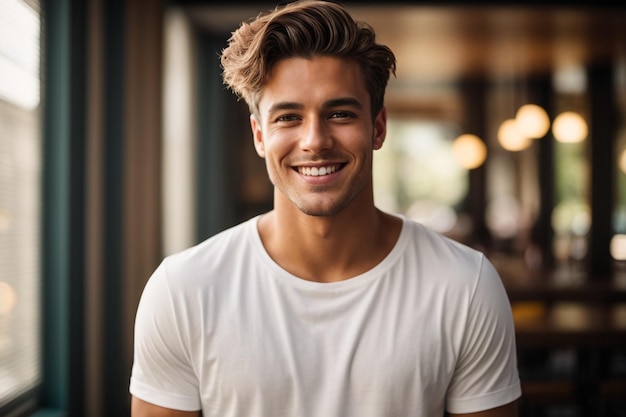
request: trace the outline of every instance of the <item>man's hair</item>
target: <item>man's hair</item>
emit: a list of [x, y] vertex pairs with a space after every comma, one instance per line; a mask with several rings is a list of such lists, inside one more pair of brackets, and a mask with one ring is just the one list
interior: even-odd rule
[[372, 118], [383, 107], [385, 90], [391, 73], [395, 75], [396, 61], [394, 54], [387, 46], [376, 43], [374, 30], [369, 24], [355, 20], [341, 4], [326, 1], [304, 0], [281, 6], [244, 23], [233, 33], [228, 42], [227, 48], [222, 51], [221, 60], [224, 83], [238, 96], [245, 100], [253, 114], [258, 114], [258, 101], [262, 90], [267, 82], [274, 64], [281, 59], [296, 57], [312, 58], [316, 56], [332, 56], [351, 59], [357, 62], [362, 72], [371, 101]]

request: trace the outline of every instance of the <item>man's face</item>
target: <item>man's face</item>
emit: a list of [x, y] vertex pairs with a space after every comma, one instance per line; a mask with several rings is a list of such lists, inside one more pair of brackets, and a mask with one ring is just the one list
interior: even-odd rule
[[381, 148], [386, 132], [386, 114], [383, 109], [373, 121], [371, 114], [370, 100], [361, 72], [355, 61], [327, 56], [321, 56], [308, 59], [298, 57], [281, 60], [274, 66], [269, 80], [262, 92], [258, 105], [258, 114], [250, 117], [256, 150], [261, 157], [265, 158], [269, 176], [277, 191], [274, 205], [293, 204], [303, 213], [315, 216], [332, 216], [351, 204], [372, 204], [372, 164], [373, 150]]

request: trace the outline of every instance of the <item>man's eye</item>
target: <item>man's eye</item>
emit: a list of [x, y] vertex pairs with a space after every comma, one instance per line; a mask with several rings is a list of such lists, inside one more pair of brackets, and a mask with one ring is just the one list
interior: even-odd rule
[[295, 121], [299, 120], [297, 115], [293, 115], [290, 114], [286, 115], [282, 115], [277, 117], [276, 120], [278, 122], [288, 122]]
[[340, 119], [343, 118], [349, 118], [353, 116], [352, 113], [341, 111], [335, 111], [337, 112], [333, 112], [330, 116], [330, 118]]

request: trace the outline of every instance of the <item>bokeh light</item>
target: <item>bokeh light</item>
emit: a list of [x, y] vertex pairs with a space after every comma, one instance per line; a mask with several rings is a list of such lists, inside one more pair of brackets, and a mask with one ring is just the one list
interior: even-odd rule
[[474, 169], [480, 167], [485, 161], [487, 154], [487, 149], [485, 143], [480, 138], [475, 135], [469, 134], [463, 134], [454, 141], [452, 145], [452, 153], [459, 164], [466, 169]]
[[556, 140], [563, 143], [577, 143], [586, 139], [588, 132], [587, 124], [582, 116], [575, 112], [568, 111], [560, 114], [554, 119], [552, 130]]
[[530, 146], [532, 139], [521, 133], [517, 126], [516, 119], [505, 119], [500, 126], [497, 133], [497, 139], [501, 146], [506, 150], [514, 152], [521, 151], [528, 148]]
[[549, 116], [543, 108], [535, 104], [526, 104], [519, 108], [515, 118], [517, 127], [521, 133], [526, 137], [536, 139], [544, 137], [550, 128], [550, 123]]

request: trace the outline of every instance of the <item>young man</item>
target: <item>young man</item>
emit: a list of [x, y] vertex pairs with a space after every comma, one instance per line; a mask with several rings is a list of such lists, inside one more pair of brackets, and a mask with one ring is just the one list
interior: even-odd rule
[[203, 416], [208, 417], [393, 417], [453, 415], [507, 417], [516, 415], [515, 401], [520, 395], [513, 326], [509, 303], [497, 273], [482, 254], [438, 235], [414, 222], [381, 212], [373, 204], [372, 167], [373, 151], [382, 147], [386, 132], [384, 93], [390, 74], [395, 71], [395, 57], [387, 47], [377, 44], [370, 26], [355, 22], [341, 5], [319, 1], [305, 1], [285, 6], [242, 25], [233, 35], [222, 55], [225, 82], [250, 105], [254, 146], [265, 162], [275, 189], [273, 210], [213, 237], [195, 247], [165, 259], [147, 283], [137, 314], [134, 364], [131, 383], [133, 417]]

